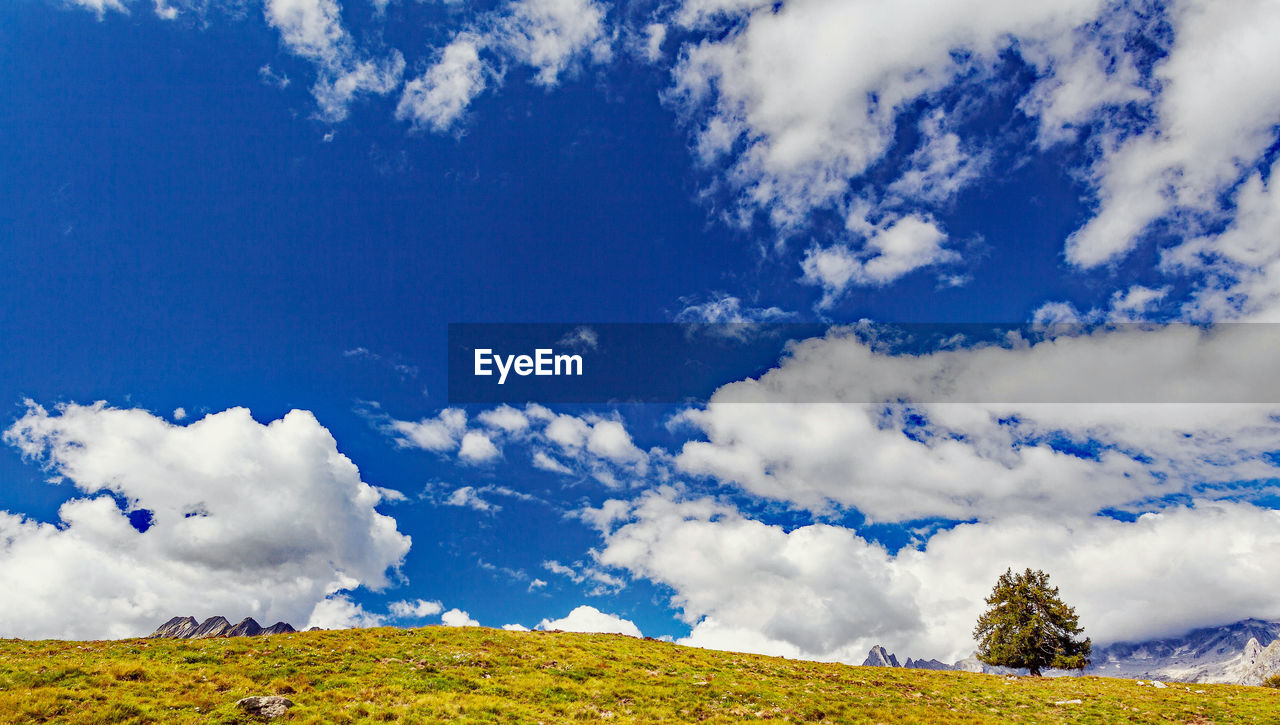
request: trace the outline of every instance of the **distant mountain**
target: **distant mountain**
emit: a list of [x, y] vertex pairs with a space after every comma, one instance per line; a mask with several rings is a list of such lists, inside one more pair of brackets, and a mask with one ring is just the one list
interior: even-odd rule
[[1252, 662], [1246, 669], [1240, 680], [1240, 684], [1251, 685], [1259, 685], [1269, 677], [1280, 672], [1280, 640], [1276, 640], [1262, 650], [1252, 658]]
[[884, 667], [900, 667], [899, 662], [894, 654], [890, 653], [882, 646], [876, 645], [869, 651], [868, 656], [861, 666]]
[[289, 623], [278, 622], [265, 629], [252, 618], [246, 618], [234, 626], [225, 618], [220, 616], [211, 617], [200, 623], [193, 617], [187, 617], [174, 617], [158, 627], [148, 638], [177, 639], [188, 639], [266, 635], [292, 633], [296, 631]]
[[[1195, 630], [1181, 637], [1135, 643], [1121, 643], [1095, 648], [1088, 673], [1104, 676], [1188, 682], [1258, 684], [1269, 674], [1280, 669], [1272, 644], [1280, 639], [1280, 623], [1248, 619], [1233, 624]], [[1269, 650], [1273, 653], [1264, 658], [1263, 653]]]
[[[1094, 648], [1091, 666], [1083, 673], [1109, 677], [1166, 681], [1257, 685], [1271, 675], [1280, 672], [1280, 623], [1248, 619], [1233, 624], [1194, 630], [1181, 637], [1135, 643], [1119, 643]], [[870, 651], [864, 666], [899, 667], [940, 670], [954, 670], [1006, 674], [1016, 670], [987, 665], [970, 656], [953, 664], [907, 658], [905, 665], [900, 665], [895, 655], [878, 645]], [[1046, 674], [1057, 675], [1074, 674], [1054, 671]]]

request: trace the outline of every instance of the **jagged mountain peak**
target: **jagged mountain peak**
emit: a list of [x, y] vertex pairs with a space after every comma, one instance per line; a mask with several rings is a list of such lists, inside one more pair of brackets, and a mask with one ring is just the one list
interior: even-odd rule
[[214, 616], [198, 623], [194, 617], [184, 617], [178, 616], [170, 619], [155, 630], [149, 637], [154, 638], [186, 639], [249, 636], [292, 633], [296, 631], [290, 624], [280, 621], [264, 629], [253, 617], [246, 617], [234, 626], [223, 616]]
[[862, 666], [885, 667], [902, 667], [894, 654], [890, 653], [881, 645], [876, 645], [871, 648], [866, 659]]

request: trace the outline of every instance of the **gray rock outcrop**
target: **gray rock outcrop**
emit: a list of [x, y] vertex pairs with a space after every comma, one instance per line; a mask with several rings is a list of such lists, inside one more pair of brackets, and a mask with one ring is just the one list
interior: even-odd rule
[[236, 705], [243, 710], [250, 714], [269, 719], [284, 715], [294, 703], [287, 698], [280, 696], [251, 696], [237, 701]]

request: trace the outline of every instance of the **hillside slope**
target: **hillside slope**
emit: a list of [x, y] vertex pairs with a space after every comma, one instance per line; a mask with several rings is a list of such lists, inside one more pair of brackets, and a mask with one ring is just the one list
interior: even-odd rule
[[619, 722], [917, 722], [940, 723], [1023, 722], [1275, 722], [1280, 715], [1280, 690], [1222, 685], [1156, 687], [1097, 677], [1040, 679], [953, 672], [854, 667], [712, 651], [617, 636], [432, 627], [414, 630], [384, 629], [310, 632], [251, 638], [184, 640], [127, 640], [110, 642], [0, 641], [0, 722], [251, 722], [235, 705], [246, 696], [284, 694], [296, 704], [279, 722]]

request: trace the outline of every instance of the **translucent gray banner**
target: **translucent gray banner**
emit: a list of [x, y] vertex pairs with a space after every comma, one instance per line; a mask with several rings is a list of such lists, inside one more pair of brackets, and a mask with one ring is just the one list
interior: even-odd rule
[[1258, 323], [1065, 326], [970, 324], [887, 324], [864, 322], [851, 325], [787, 324], [454, 324], [449, 326], [449, 399], [451, 403], [692, 403], [709, 401], [755, 403], [1280, 403], [1280, 325]]

